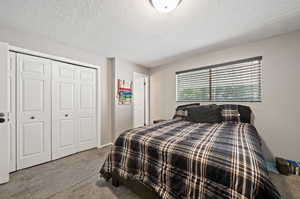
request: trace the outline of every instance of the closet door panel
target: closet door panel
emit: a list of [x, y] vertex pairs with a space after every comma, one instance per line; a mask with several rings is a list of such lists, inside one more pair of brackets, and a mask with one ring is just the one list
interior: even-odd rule
[[96, 122], [96, 86], [95, 88], [96, 82], [96, 70], [87, 68], [80, 68], [80, 72], [79, 87], [80, 87], [79, 92], [79, 105], [78, 109], [79, 125], [80, 125], [79, 130], [79, 150], [86, 150], [91, 148], [96, 147], [97, 143]]
[[22, 93], [23, 111], [24, 113], [37, 112], [42, 112], [44, 107], [44, 88], [45, 90], [44, 80], [25, 77], [24, 78], [22, 82]]
[[58, 82], [59, 90], [59, 108], [62, 112], [63, 111], [73, 110], [75, 106], [75, 98], [74, 100], [75, 92], [75, 87], [74, 83], [69, 83], [60, 82], [59, 84]]
[[53, 123], [52, 134], [52, 155], [53, 159], [60, 158], [77, 152], [78, 144], [78, 131], [77, 116], [76, 108], [78, 101], [76, 98], [77, 96], [77, 86], [78, 72], [76, 67], [72, 65], [57, 62], [53, 62], [52, 91], [52, 119]]
[[45, 127], [43, 122], [39, 121], [41, 122], [29, 122], [25, 123], [22, 127], [22, 136], [21, 138], [23, 147], [22, 152], [23, 150], [22, 156], [25, 157], [39, 155], [43, 152], [43, 143], [42, 141], [44, 138], [45, 131], [44, 130]]
[[20, 169], [43, 163], [51, 160], [51, 89], [50, 91], [51, 77], [50, 70], [51, 64], [49, 60], [44, 59], [31, 56], [17, 54], [17, 119], [17, 168]]
[[93, 108], [95, 108], [94, 99], [94, 85], [85, 84], [81, 84], [83, 85], [80, 85], [80, 109], [83, 110], [89, 110]]
[[71, 119], [61, 119], [59, 122], [59, 141], [60, 141], [59, 146], [60, 148], [73, 147], [74, 147], [75, 134], [74, 136], [75, 129], [74, 127], [75, 127], [74, 121]]

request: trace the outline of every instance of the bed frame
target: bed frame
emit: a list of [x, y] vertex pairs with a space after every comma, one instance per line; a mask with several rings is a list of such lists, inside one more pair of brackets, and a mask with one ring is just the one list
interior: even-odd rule
[[112, 174], [112, 185], [115, 187], [119, 187], [120, 185], [120, 179], [121, 177], [114, 172]]
[[112, 185], [117, 188], [118, 187], [121, 185], [124, 185], [136, 194], [140, 196], [142, 196], [143, 199], [161, 199], [161, 197], [152, 189], [148, 187], [137, 181], [133, 180], [128, 180], [123, 178], [116, 173], [114, 171], [112, 174]]

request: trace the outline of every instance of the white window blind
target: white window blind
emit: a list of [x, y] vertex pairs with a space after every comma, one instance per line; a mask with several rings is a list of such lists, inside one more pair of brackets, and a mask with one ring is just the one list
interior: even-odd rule
[[261, 78], [262, 80], [261, 63], [262, 57], [256, 57], [247, 59], [224, 63], [185, 71], [176, 72], [176, 101], [201, 101], [224, 102], [257, 102], [261, 101]]
[[200, 101], [198, 100], [204, 101], [208, 101], [210, 98], [210, 94], [209, 90], [210, 90], [209, 80], [210, 76], [209, 73], [209, 69], [204, 69], [202, 70], [192, 71], [190, 72], [177, 74], [176, 76], [177, 82], [177, 101]]

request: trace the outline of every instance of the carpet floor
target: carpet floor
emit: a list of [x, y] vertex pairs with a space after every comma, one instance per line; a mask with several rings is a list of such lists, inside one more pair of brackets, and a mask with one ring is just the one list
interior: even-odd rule
[[[137, 192], [127, 186], [121, 186], [117, 188], [113, 187], [110, 182], [107, 182], [99, 177], [98, 171], [103, 162], [109, 150], [109, 147], [102, 149], [95, 149], [76, 154], [68, 157], [44, 164], [12, 173], [10, 177], [10, 182], [0, 186], [0, 199], [142, 199], [146, 198], [145, 194]], [[300, 177], [294, 176], [271, 175], [272, 180], [277, 187], [281, 194], [283, 199], [300, 199]]]

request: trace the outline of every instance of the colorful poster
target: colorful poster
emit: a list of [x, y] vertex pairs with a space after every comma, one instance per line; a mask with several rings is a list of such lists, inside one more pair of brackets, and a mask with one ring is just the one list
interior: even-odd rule
[[132, 81], [122, 80], [118, 79], [118, 103], [122, 105], [123, 104], [131, 104], [132, 98]]

